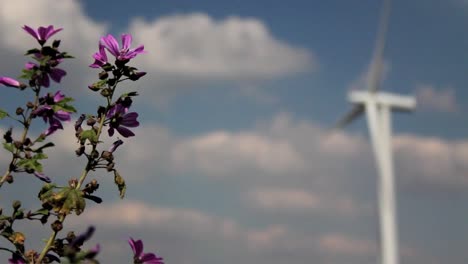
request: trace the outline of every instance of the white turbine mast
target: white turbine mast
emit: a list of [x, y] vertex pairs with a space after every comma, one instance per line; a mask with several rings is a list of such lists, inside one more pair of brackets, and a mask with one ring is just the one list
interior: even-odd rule
[[415, 97], [393, 94], [379, 91], [382, 76], [383, 58], [383, 54], [385, 46], [385, 40], [390, 13], [390, 0], [384, 0], [383, 5], [376, 42], [369, 73], [367, 80], [367, 90], [351, 91], [348, 96], [349, 100], [355, 105], [337, 124], [337, 128], [341, 128], [351, 122], [365, 111], [376, 163], [376, 167], [379, 174], [377, 190], [378, 192], [379, 214], [380, 248], [380, 264], [399, 264], [398, 236], [395, 191], [392, 144], [391, 125], [391, 110], [409, 111], [413, 110], [416, 105]]

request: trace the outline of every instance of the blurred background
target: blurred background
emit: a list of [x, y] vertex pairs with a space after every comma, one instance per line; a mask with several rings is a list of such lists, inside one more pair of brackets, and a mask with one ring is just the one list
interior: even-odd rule
[[[138, 112], [141, 125], [116, 153], [117, 166], [128, 184], [127, 197], [121, 202], [111, 174], [102, 171], [90, 176], [102, 183], [99, 193], [105, 202], [97, 206], [88, 201], [86, 213], [68, 220], [65, 228], [83, 232], [91, 223], [98, 228], [88, 247], [100, 242], [102, 263], [129, 263], [132, 255], [126, 240], [130, 237], [144, 240], [146, 252], [155, 252], [173, 264], [282, 264], [359, 264], [376, 263], [379, 244], [375, 164], [365, 122], [362, 118], [344, 130], [332, 132], [330, 128], [351, 107], [345, 98], [351, 89], [364, 89], [376, 37], [381, 1], [374, 0], [284, 1], [144, 0], [138, 1], [0, 0], [0, 76], [18, 77], [27, 60], [22, 54], [37, 43], [20, 28], [25, 24], [34, 28], [51, 24], [65, 29], [53, 37], [62, 39], [61, 49], [77, 57], [62, 64], [68, 74], [61, 84], [50, 88], [75, 97], [79, 112], [94, 113], [102, 98], [88, 89], [87, 85], [97, 80], [97, 70], [89, 68], [100, 37], [110, 33], [117, 36], [127, 32], [133, 35], [133, 48], [143, 43], [147, 52], [131, 62], [133, 66], [149, 73], [143, 79], [122, 89], [141, 93], [134, 103], [133, 110]], [[415, 264], [440, 263], [463, 264], [468, 258], [468, 128], [467, 122], [468, 18], [468, 0], [393, 0], [384, 61], [383, 90], [416, 96], [418, 106], [413, 114], [394, 114], [393, 121], [401, 263]], [[76, 143], [72, 123], [51, 137], [57, 146], [50, 154], [44, 172], [60, 184], [66, 184], [69, 178], [78, 177], [85, 160], [75, 156]], [[28, 175], [17, 175], [13, 185], [5, 185], [0, 192], [0, 207], [8, 208], [14, 198], [33, 209], [40, 205], [34, 199], [42, 183]], [[0, 106], [11, 111], [24, 102], [23, 93], [3, 86], [0, 98]], [[27, 245], [39, 248], [50, 227], [38, 225], [20, 227], [28, 234]], [[0, 164], [3, 169], [9, 160], [7, 152], [1, 151]], [[45, 127], [39, 119], [33, 133], [40, 133]], [[2, 121], [0, 128], [4, 132], [10, 123]]]

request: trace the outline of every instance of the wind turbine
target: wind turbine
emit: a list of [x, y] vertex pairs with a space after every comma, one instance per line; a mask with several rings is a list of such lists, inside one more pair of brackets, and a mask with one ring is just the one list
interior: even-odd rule
[[393, 155], [391, 142], [391, 110], [410, 111], [416, 107], [416, 102], [414, 97], [398, 95], [379, 91], [379, 86], [381, 81], [383, 58], [382, 58], [384, 50], [386, 33], [390, 14], [390, 0], [384, 0], [375, 47], [370, 68], [370, 75], [367, 79], [367, 90], [351, 91], [348, 96], [349, 100], [355, 105], [337, 124], [337, 128], [341, 128], [348, 124], [365, 112], [379, 176], [377, 188], [378, 192], [379, 212], [380, 250], [381, 248], [380, 261], [381, 264], [399, 264], [398, 239], [393, 163]]

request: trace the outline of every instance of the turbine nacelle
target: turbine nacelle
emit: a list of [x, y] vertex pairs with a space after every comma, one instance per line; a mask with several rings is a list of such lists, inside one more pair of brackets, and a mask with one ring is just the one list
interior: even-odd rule
[[389, 107], [393, 110], [402, 111], [411, 111], [415, 109], [416, 105], [416, 101], [414, 97], [410, 96], [406, 96], [385, 92], [379, 91], [381, 92], [363, 91], [351, 91], [348, 95], [348, 100], [353, 103], [360, 105], [366, 105], [372, 103], [379, 105], [384, 105]]

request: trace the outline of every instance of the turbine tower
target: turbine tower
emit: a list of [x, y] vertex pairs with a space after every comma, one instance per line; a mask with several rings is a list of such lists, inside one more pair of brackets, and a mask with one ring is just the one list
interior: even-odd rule
[[381, 80], [384, 48], [386, 34], [390, 12], [390, 0], [384, 0], [380, 20], [379, 27], [369, 73], [367, 80], [367, 90], [351, 91], [348, 96], [349, 100], [355, 105], [338, 123], [336, 127], [341, 128], [351, 122], [365, 112], [376, 162], [376, 167], [379, 173], [378, 186], [377, 185], [379, 209], [380, 252], [380, 264], [399, 264], [398, 239], [395, 191], [393, 164], [393, 157], [391, 135], [391, 116], [392, 110], [410, 111], [415, 108], [416, 102], [414, 97], [398, 95], [379, 91], [379, 87]]

